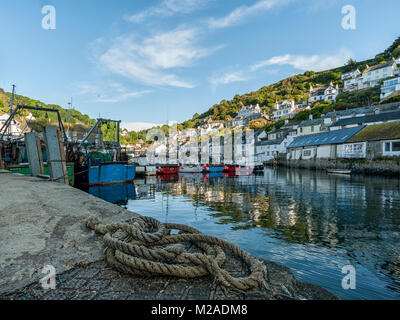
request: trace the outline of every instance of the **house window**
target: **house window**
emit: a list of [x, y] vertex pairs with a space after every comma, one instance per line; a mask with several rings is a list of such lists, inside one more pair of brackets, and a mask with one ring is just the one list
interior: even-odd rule
[[311, 126], [311, 132], [314, 132], [314, 126]]
[[304, 132], [303, 131], [303, 128], [300, 128], [300, 133]]
[[390, 152], [391, 143], [385, 143], [385, 152]]
[[303, 152], [303, 156], [311, 156], [311, 150], [304, 150]]
[[400, 142], [392, 142], [392, 151], [395, 152], [399, 152], [400, 150]]
[[355, 144], [354, 143], [353, 148], [354, 153], [362, 153], [363, 149], [363, 144]]
[[348, 153], [352, 153], [353, 149], [353, 145], [345, 145], [345, 152]]

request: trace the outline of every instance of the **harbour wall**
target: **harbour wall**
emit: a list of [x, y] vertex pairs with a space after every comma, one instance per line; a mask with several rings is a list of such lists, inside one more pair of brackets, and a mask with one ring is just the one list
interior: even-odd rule
[[276, 165], [290, 168], [294, 168], [314, 170], [341, 169], [352, 170], [353, 173], [359, 174], [376, 175], [396, 177], [400, 177], [400, 161], [395, 159], [376, 159], [372, 160], [366, 159], [319, 159], [297, 160], [288, 160], [280, 158], [276, 162], [270, 161], [264, 164], [268, 166]]

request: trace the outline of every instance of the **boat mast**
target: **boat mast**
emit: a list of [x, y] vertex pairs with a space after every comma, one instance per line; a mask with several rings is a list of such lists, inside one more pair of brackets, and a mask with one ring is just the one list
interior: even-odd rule
[[13, 106], [15, 94], [15, 89], [16, 85], [14, 84], [11, 86], [13, 87], [11, 99], [9, 103], [10, 113], [11, 114], [13, 110]]
[[69, 137], [70, 121], [71, 116], [72, 102], [72, 96], [71, 98], [71, 102], [68, 103], [69, 106], [68, 111], [68, 121], [67, 136]]
[[[12, 88], [12, 94], [11, 99], [9, 103], [10, 115], [11, 115], [13, 111], [13, 107], [15, 95], [15, 90], [16, 86], [14, 83], [12, 86], [13, 90]], [[11, 135], [11, 126], [9, 126], [7, 130], [9, 135]]]

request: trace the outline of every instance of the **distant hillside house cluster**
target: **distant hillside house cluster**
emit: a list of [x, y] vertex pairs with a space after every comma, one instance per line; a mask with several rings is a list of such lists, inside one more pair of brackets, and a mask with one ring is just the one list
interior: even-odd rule
[[373, 159], [379, 157], [400, 156], [400, 102], [390, 104], [352, 109], [328, 113], [319, 119], [313, 119], [312, 115], [306, 120], [295, 123], [290, 123], [286, 121], [284, 126], [265, 135], [259, 135], [256, 141], [256, 156], [257, 162], [262, 163], [276, 159], [282, 156], [288, 160], [330, 159], [343, 158], [366, 158]]
[[227, 122], [227, 124], [226, 124], [228, 128], [233, 127], [244, 127], [248, 126], [251, 121], [259, 119], [264, 119], [268, 120], [270, 118], [264, 113], [263, 113], [258, 103], [257, 105], [243, 106], [235, 118]]
[[[366, 69], [361, 73], [358, 69], [351, 72], [345, 73], [342, 76], [342, 80], [344, 80], [344, 92], [349, 92], [376, 87], [383, 80], [397, 76], [400, 74], [399, 69], [397, 63], [399, 62], [393, 59], [385, 63], [379, 64], [371, 67], [367, 65]], [[394, 89], [394, 91], [398, 91], [398, 88], [392, 86], [387, 83], [384, 83], [381, 88], [382, 92], [388, 93], [390, 89]], [[385, 94], [380, 98], [386, 98], [386, 94]], [[389, 92], [392, 93], [393, 91]]]

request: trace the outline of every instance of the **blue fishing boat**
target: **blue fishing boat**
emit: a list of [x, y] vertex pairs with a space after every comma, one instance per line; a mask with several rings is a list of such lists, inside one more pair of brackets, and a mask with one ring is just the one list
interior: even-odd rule
[[[136, 174], [136, 165], [128, 163], [128, 156], [122, 149], [119, 142], [120, 121], [104, 119], [100, 118], [88, 132], [85, 136], [79, 143], [77, 147], [79, 157], [77, 157], [77, 163], [75, 175], [81, 185], [97, 186], [113, 184], [130, 183], [134, 181]], [[101, 128], [107, 124], [107, 129], [115, 129], [116, 141], [103, 141], [103, 136]], [[94, 139], [90, 142], [89, 138], [94, 135]]]
[[128, 183], [132, 182], [135, 178], [136, 172], [136, 166], [125, 163], [101, 163], [95, 166], [89, 166], [88, 183], [91, 186], [111, 184]]
[[203, 172], [206, 173], [212, 173], [221, 172], [222, 174], [224, 167], [223, 165], [204, 165], [204, 169]]

